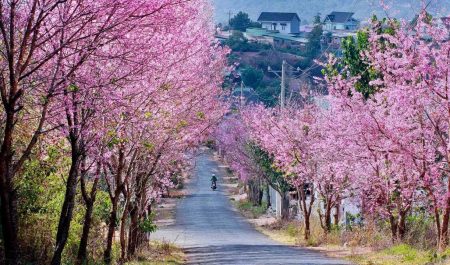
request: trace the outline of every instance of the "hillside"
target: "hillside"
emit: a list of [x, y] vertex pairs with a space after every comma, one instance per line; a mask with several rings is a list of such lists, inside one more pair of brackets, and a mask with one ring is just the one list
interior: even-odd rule
[[[230, 11], [235, 14], [240, 11], [244, 11], [248, 13], [253, 20], [256, 20], [260, 12], [265, 11], [294, 12], [298, 13], [304, 23], [312, 20], [314, 16], [318, 13], [325, 15], [332, 11], [348, 11], [355, 12], [355, 17], [364, 20], [369, 18], [372, 14], [385, 15], [383, 10], [380, 6], [380, 0], [323, 0], [319, 1], [315, 0], [227, 0], [212, 0], [215, 7], [215, 17], [218, 22], [226, 22]], [[386, 3], [393, 7], [389, 14], [390, 16], [412, 18], [421, 6], [422, 0], [385, 0]], [[433, 14], [441, 16], [450, 14], [450, 0], [431, 0], [429, 11]]]

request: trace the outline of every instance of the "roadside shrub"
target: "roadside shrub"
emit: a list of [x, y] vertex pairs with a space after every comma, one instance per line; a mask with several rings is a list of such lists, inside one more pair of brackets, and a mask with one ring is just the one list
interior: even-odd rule
[[405, 237], [404, 242], [417, 248], [426, 250], [430, 249], [434, 249], [437, 243], [436, 241], [437, 234], [434, 228], [435, 225], [434, 220], [425, 213], [415, 213], [407, 217], [407, 229]]
[[403, 261], [411, 262], [412, 261], [417, 261], [419, 255], [417, 250], [412, 247], [412, 246], [405, 244], [400, 244], [387, 249], [384, 251], [386, 254], [399, 256], [402, 257]]
[[245, 216], [248, 218], [256, 219], [265, 214], [267, 210], [267, 204], [268, 203], [264, 202], [259, 206], [254, 206], [250, 201], [246, 200], [242, 200], [237, 202], [237, 207], [240, 212]]
[[286, 233], [290, 236], [294, 237], [298, 237], [301, 233], [301, 230], [297, 223], [288, 223], [286, 227]]

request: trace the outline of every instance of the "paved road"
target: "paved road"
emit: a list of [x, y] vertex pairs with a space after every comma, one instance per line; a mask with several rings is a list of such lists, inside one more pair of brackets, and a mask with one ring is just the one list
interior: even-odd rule
[[[172, 242], [183, 247], [188, 255], [189, 264], [207, 264], [230, 265], [241, 264], [246, 265], [263, 264], [348, 264], [348, 263], [328, 258], [318, 253], [308, 250], [286, 246], [275, 242], [257, 231], [237, 213], [233, 209], [221, 186], [221, 178], [225, 171], [214, 159], [210, 151], [205, 151], [197, 157], [195, 171], [196, 178], [186, 187], [192, 191], [190, 195], [180, 201], [177, 206], [175, 225], [165, 227], [154, 234], [153, 238]], [[210, 177], [213, 172], [218, 176], [218, 191], [211, 191], [210, 186]]]

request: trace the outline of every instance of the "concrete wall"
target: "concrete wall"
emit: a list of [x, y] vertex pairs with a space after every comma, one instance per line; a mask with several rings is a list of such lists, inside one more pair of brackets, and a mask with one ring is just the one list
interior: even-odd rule
[[291, 24], [290, 33], [299, 33], [300, 31], [300, 21], [295, 18], [292, 22]]
[[280, 32], [281, 33], [287, 34], [294, 33], [299, 33], [299, 26], [300, 22], [296, 19], [295, 19], [291, 22], [275, 22], [277, 21], [269, 22], [263, 22], [261, 23], [262, 27], [268, 30], [276, 30]]
[[325, 30], [333, 31], [334, 30], [357, 30], [358, 28], [358, 23], [351, 22], [347, 23], [335, 23], [327, 22], [324, 27]]

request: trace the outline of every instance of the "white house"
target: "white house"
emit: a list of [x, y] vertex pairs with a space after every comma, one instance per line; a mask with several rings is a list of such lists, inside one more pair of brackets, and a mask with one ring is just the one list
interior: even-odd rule
[[354, 18], [353, 17], [354, 13], [348, 12], [332, 12], [331, 14], [327, 15], [324, 21], [324, 29], [327, 30], [331, 31], [336, 30], [350, 30], [354, 31], [358, 29], [359, 25], [359, 21]]
[[300, 29], [300, 23], [301, 21], [299, 17], [296, 13], [292, 13], [270, 12], [262, 12], [258, 18], [258, 22], [261, 23], [262, 27], [268, 30], [277, 31], [281, 33], [290, 34], [295, 34], [299, 33]]

